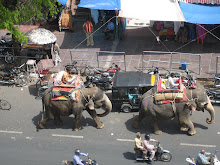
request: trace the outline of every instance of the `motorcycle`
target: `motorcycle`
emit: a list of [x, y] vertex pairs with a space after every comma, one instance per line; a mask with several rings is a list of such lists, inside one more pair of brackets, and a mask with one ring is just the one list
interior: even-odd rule
[[[165, 150], [161, 147], [160, 142], [157, 142], [155, 147], [156, 147], [155, 155], [153, 160], [166, 162], [170, 162], [172, 158], [172, 156], [170, 152], [171, 151]], [[147, 152], [147, 157], [143, 158], [143, 151], [140, 150], [136, 148], [134, 148], [135, 152], [135, 155], [136, 161], [149, 161], [149, 158], [151, 153], [149, 152]]]
[[107, 70], [102, 70], [95, 68], [93, 70], [95, 76], [98, 75], [104, 76], [105, 77], [107, 75], [113, 77], [116, 72], [121, 70], [121, 69], [117, 64], [113, 63]]
[[215, 74], [214, 77], [214, 87], [216, 88], [220, 87], [220, 74]]
[[[220, 162], [217, 157], [216, 154], [218, 151], [217, 149], [215, 152], [215, 155], [211, 155], [210, 158], [210, 165], [220, 165]], [[186, 160], [189, 164], [190, 165], [197, 165], [197, 160], [193, 158], [192, 159], [189, 155], [188, 159], [187, 157]]]
[[220, 103], [220, 91], [213, 90], [209, 89], [206, 89], [206, 92], [209, 97], [211, 102], [214, 103]]
[[102, 74], [101, 76], [87, 76], [86, 78], [86, 82], [84, 82], [85, 87], [87, 88], [92, 84], [94, 86], [96, 86], [103, 90], [111, 90], [113, 82], [113, 78], [115, 77], [111, 77], [108, 73], [104, 73], [106, 74]]
[[[185, 73], [186, 71], [186, 76], [187, 77], [183, 76], [182, 77], [180, 76], [183, 74], [180, 74], [175, 77], [180, 77], [181, 77], [181, 79], [182, 80], [182, 84], [187, 88], [189, 89], [193, 89], [197, 87], [196, 81], [196, 77], [192, 75], [190, 71], [187, 69], [186, 69]], [[179, 80], [178, 80], [174, 83], [179, 84]]]
[[28, 77], [25, 70], [21, 68], [26, 64], [24, 64], [18, 67], [14, 67], [7, 72], [3, 71], [0, 71], [0, 84], [11, 85], [16, 85], [21, 87], [27, 85], [28, 83]]
[[[88, 160], [86, 161], [81, 162], [85, 165], [97, 165], [99, 164], [95, 161], [97, 160], [92, 160], [90, 156], [88, 156]], [[61, 162], [61, 165], [74, 165], [73, 162], [74, 161], [64, 160]]]
[[13, 48], [13, 41], [9, 41], [7, 42], [6, 40], [2, 39], [0, 41], [0, 58], [3, 57], [5, 58], [5, 62], [10, 63], [12, 63], [14, 61], [13, 52], [11, 48], [12, 46]]

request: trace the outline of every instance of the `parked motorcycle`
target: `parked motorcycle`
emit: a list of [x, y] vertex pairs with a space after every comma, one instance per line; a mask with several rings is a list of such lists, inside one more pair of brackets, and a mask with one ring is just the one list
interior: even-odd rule
[[112, 77], [108, 74], [106, 74], [108, 73], [104, 74], [101, 76], [87, 76], [86, 78], [86, 82], [84, 82], [84, 84], [86, 88], [90, 86], [91, 85], [96, 86], [103, 90], [111, 90], [112, 86], [113, 80], [114, 77]]
[[206, 92], [209, 97], [211, 102], [214, 103], [220, 103], [220, 91], [213, 90], [209, 89], [206, 89]]
[[0, 42], [0, 58], [3, 57], [5, 58], [5, 62], [10, 63], [12, 63], [14, 60], [13, 53], [11, 48], [13, 45], [13, 41], [7, 41], [3, 39], [1, 39]]
[[[170, 152], [171, 151], [165, 150], [161, 147], [160, 142], [157, 142], [155, 147], [157, 147], [156, 151], [155, 152], [154, 160], [157, 161], [170, 162], [171, 158], [172, 160], [172, 156]], [[143, 158], [143, 152], [140, 150], [135, 148], [134, 151], [135, 149], [135, 155], [136, 161], [149, 161], [149, 158], [151, 153], [149, 152], [147, 152], [147, 157], [145, 158]]]
[[2, 71], [0, 71], [0, 84], [11, 85], [24, 86], [28, 84], [28, 76], [23, 68], [22, 68], [25, 64], [22, 65], [18, 67], [15, 67], [11, 68], [8, 72]]
[[[85, 165], [97, 165], [99, 164], [95, 161], [97, 160], [92, 160], [90, 156], [88, 156], [88, 160], [86, 161], [81, 162]], [[61, 165], [74, 165], [73, 162], [74, 161], [64, 160], [61, 162]]]
[[[196, 77], [192, 75], [190, 71], [187, 69], [186, 69], [185, 73], [186, 71], [186, 76], [182, 76], [180, 73], [177, 77], [181, 77], [182, 83], [185, 87], [189, 89], [193, 89], [197, 87], [196, 81]], [[174, 83], [179, 84], [179, 80], [178, 80]]]
[[[210, 165], [220, 165], [220, 162], [217, 157], [216, 154], [218, 151], [217, 149], [215, 152], [215, 155], [211, 155], [210, 158], [211, 158], [210, 161]], [[189, 164], [190, 165], [197, 165], [197, 160], [193, 158], [192, 159], [189, 155], [188, 159], [187, 157], [186, 160]]]
[[121, 69], [117, 64], [113, 63], [107, 70], [103, 70], [96, 68], [93, 69], [94, 74], [95, 76], [99, 75], [106, 76], [107, 75], [113, 77], [117, 71], [120, 71]]
[[214, 87], [217, 87], [215, 88], [220, 87], [220, 74], [215, 74], [214, 77]]

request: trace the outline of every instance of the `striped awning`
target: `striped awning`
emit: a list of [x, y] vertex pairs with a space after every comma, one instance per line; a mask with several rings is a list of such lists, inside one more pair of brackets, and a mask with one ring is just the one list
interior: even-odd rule
[[194, 3], [207, 4], [220, 5], [220, 0], [174, 0], [174, 2], [179, 1], [189, 3]]

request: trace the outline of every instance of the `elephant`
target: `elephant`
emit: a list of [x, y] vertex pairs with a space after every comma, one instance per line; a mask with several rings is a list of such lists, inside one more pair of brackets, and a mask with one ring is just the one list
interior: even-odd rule
[[177, 117], [179, 123], [180, 129], [180, 131], [188, 131], [188, 135], [192, 135], [196, 134], [196, 131], [192, 122], [190, 119], [191, 110], [203, 111], [204, 113], [204, 109], [208, 111], [211, 117], [210, 121], [207, 117], [206, 121], [209, 125], [210, 124], [214, 123], [215, 117], [215, 111], [212, 105], [208, 96], [207, 95], [204, 87], [200, 85], [198, 85], [198, 87], [194, 89], [186, 89], [186, 96], [188, 100], [188, 102], [181, 102], [173, 104], [170, 103], [157, 105], [154, 101], [153, 95], [157, 89], [157, 86], [155, 86], [150, 90], [145, 93], [142, 97], [142, 100], [140, 104], [139, 114], [135, 119], [133, 123], [133, 127], [136, 128], [140, 128], [140, 124], [143, 119], [147, 116], [150, 116], [150, 122], [153, 129], [154, 133], [158, 135], [162, 134], [162, 132], [159, 128], [157, 124], [157, 121], [162, 120], [166, 120], [174, 118], [172, 117]]
[[[80, 89], [78, 93], [78, 97], [77, 101], [74, 101], [70, 98], [67, 100], [52, 101], [50, 89], [46, 90], [43, 97], [42, 96], [42, 101], [43, 109], [42, 118], [38, 123], [39, 128], [44, 128], [44, 126], [49, 120], [54, 119], [55, 125], [61, 125], [63, 124], [61, 118], [60, 120], [60, 116], [68, 116], [72, 114], [75, 116], [74, 122], [74, 126], [75, 126], [72, 130], [77, 131], [81, 129], [80, 121], [82, 117], [82, 113], [85, 109], [91, 116], [96, 123], [98, 128], [100, 129], [104, 127], [104, 124], [100, 121], [99, 117], [103, 117], [107, 115], [111, 112], [112, 108], [112, 106], [111, 102], [106, 94], [100, 89], [96, 87], [91, 87], [93, 88], [84, 88]], [[95, 110], [95, 108], [101, 108], [105, 110], [103, 114], [97, 114]]]

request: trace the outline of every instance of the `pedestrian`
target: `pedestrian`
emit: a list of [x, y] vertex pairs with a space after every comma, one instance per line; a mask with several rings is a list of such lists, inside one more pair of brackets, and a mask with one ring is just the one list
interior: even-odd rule
[[55, 60], [54, 59], [55, 63], [55, 68], [58, 64], [59, 61], [61, 64], [62, 61], [59, 55], [60, 54], [60, 50], [59, 45], [55, 42], [57, 41], [55, 41], [52, 46], [52, 48]]
[[93, 46], [94, 45], [93, 36], [93, 26], [91, 22], [90, 22], [88, 18], [85, 23], [83, 25], [83, 31], [85, 32], [87, 39], [87, 46]]
[[113, 38], [115, 28], [114, 24], [110, 19], [105, 30], [104, 31], [106, 41], [107, 40], [111, 39], [112, 38]]
[[197, 42], [198, 44], [201, 39], [202, 46], [204, 44], [204, 40], [207, 35], [206, 31], [204, 27], [204, 25], [197, 24], [196, 28], [197, 38]]

